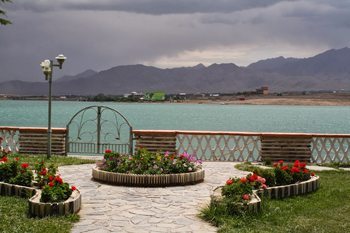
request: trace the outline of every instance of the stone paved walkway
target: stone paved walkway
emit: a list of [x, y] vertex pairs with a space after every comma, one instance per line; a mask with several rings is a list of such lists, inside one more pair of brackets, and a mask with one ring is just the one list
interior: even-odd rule
[[65, 180], [73, 185], [76, 185], [82, 194], [83, 206], [79, 213], [80, 217], [80, 221], [74, 225], [72, 232], [133, 232], [137, 233], [148, 232], [216, 232], [216, 228], [198, 218], [199, 210], [209, 202], [212, 190], [219, 185], [223, 185], [227, 178], [231, 176], [242, 176], [248, 173], [234, 169], [234, 163], [226, 162], [207, 162], [203, 164], [206, 173], [204, 182], [196, 185], [161, 188], [145, 188], [114, 186], [99, 183], [91, 180], [91, 170], [94, 165], [80, 165], [60, 167], [59, 170]]

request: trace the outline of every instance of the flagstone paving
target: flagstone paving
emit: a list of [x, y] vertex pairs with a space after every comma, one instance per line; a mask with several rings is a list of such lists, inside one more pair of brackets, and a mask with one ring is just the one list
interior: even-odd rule
[[60, 167], [59, 170], [66, 181], [78, 187], [82, 194], [82, 208], [79, 213], [80, 217], [80, 221], [74, 225], [72, 233], [89, 232], [135, 232], [140, 233], [147, 232], [216, 232], [216, 228], [198, 218], [197, 215], [202, 207], [208, 204], [212, 190], [216, 187], [224, 184], [225, 180], [231, 176], [242, 176], [248, 173], [234, 168], [235, 163], [227, 162], [205, 162], [203, 166], [205, 170], [205, 182], [195, 185], [160, 188], [146, 188], [115, 186], [104, 184], [91, 180], [91, 170], [95, 165], [90, 164], [86, 165], [79, 165]]

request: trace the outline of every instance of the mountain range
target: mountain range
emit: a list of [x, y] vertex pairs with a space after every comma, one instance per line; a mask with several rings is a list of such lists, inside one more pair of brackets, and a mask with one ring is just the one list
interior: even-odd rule
[[[191, 67], [184, 67], [163, 69], [151, 66], [140, 65], [142, 64], [118, 66], [98, 72], [92, 70], [88, 70], [73, 76], [65, 76], [53, 82], [53, 95], [95, 95], [101, 93], [118, 95], [133, 92], [143, 92], [161, 90], [167, 93], [227, 93], [247, 91], [251, 91], [262, 86], [268, 86], [272, 92], [291, 91], [341, 90], [350, 90], [350, 48], [345, 47], [341, 49], [332, 49], [312, 57], [306, 58], [290, 58], [280, 57], [263, 60], [253, 63], [245, 67], [241, 67], [232, 63], [220, 64], [214, 64], [207, 66], [201, 64]], [[41, 82], [28, 82], [15, 80], [0, 83], [0, 93], [16, 95], [47, 95], [47, 83]]]

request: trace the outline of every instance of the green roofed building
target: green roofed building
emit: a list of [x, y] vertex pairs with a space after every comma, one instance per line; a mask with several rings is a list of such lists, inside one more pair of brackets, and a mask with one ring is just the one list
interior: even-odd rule
[[148, 101], [164, 101], [165, 99], [165, 93], [161, 91], [156, 91], [154, 92], [149, 92], [145, 94], [145, 100]]

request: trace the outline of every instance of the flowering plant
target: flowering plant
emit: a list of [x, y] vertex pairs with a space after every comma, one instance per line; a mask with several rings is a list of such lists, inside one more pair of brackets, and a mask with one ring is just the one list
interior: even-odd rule
[[37, 184], [36, 185], [40, 187], [42, 187], [48, 183], [49, 181], [49, 177], [51, 176], [55, 176], [57, 171], [57, 168], [52, 164], [49, 166], [48, 167], [46, 166], [44, 161], [42, 161], [34, 165], [35, 169], [35, 174], [36, 172], [35, 180]]
[[306, 167], [306, 163], [301, 162], [297, 160], [292, 164], [294, 165], [286, 165], [285, 166], [284, 161], [281, 160], [275, 163], [274, 164], [274, 169], [276, 181], [276, 185], [286, 185], [294, 183], [301, 182], [307, 180], [309, 180], [311, 176], [314, 176], [314, 173], [311, 173]]
[[19, 160], [18, 158], [14, 158], [14, 159], [10, 161], [7, 156], [3, 156], [0, 160], [0, 181], [15, 184], [26, 186], [32, 186], [33, 173], [29, 168], [28, 170], [29, 164], [27, 163], [22, 163], [20, 166]]
[[242, 202], [245, 203], [251, 200], [251, 196], [253, 192], [253, 189], [258, 189], [267, 187], [265, 183], [266, 182], [265, 178], [262, 177], [257, 175], [258, 174], [253, 173], [241, 178], [229, 178], [226, 182], [225, 186], [222, 189], [222, 196], [226, 197], [227, 198], [234, 199], [234, 201]]
[[[18, 171], [15, 177], [12, 177], [9, 181], [9, 183], [25, 186], [29, 186], [28, 187], [32, 186], [33, 174], [33, 173], [29, 168], [28, 170], [29, 164], [27, 163], [22, 163], [19, 169], [17, 169]], [[18, 163], [18, 160], [15, 162]]]
[[140, 149], [136, 154], [132, 156], [126, 155], [122, 155], [118, 153], [113, 152], [110, 150], [106, 150], [105, 153], [103, 162], [100, 166], [101, 169], [108, 171], [121, 173], [142, 174], [164, 174], [185, 173], [197, 171], [199, 169], [201, 169], [201, 161], [196, 159], [195, 156], [185, 153], [179, 155], [171, 154], [167, 152], [163, 154], [159, 153], [151, 153], [144, 149]]
[[43, 187], [40, 201], [45, 202], [59, 202], [67, 200], [71, 195], [74, 190], [76, 190], [75, 186], [70, 187], [68, 183], [63, 182], [63, 180], [59, 175], [55, 176], [50, 175], [48, 178], [48, 183]]

